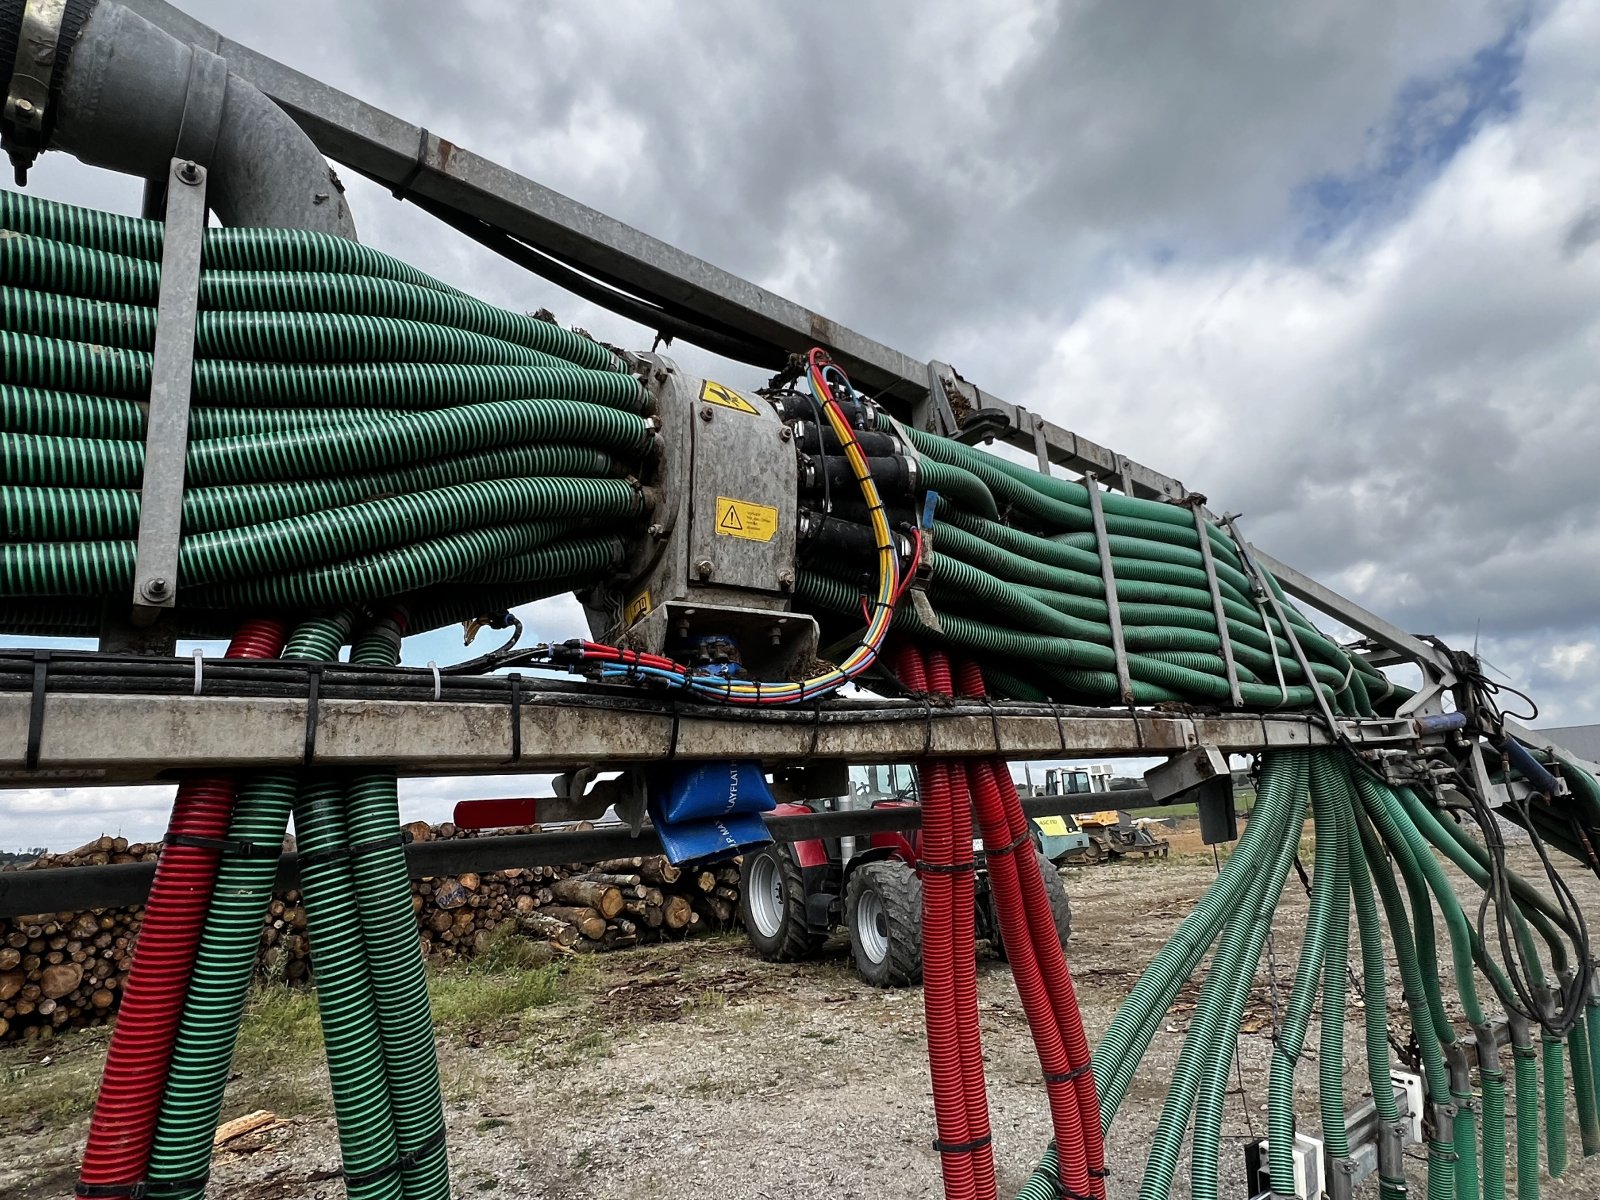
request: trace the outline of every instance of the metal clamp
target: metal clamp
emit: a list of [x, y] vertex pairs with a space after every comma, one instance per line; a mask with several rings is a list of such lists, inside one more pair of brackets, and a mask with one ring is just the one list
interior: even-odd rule
[[206, 169], [191, 160], [174, 158], [170, 166], [154, 349], [132, 601], [134, 624], [152, 624], [163, 611], [176, 605], [183, 498], [203, 236], [206, 216]]
[[1099, 556], [1120, 697], [1123, 703], [1132, 706], [1135, 702], [1128, 664], [1117, 593], [1115, 576], [1098, 480], [1092, 472], [1084, 475], [1084, 484], [1088, 493], [1097, 548]]
[[1204, 497], [1192, 492], [1189, 501], [1195, 524], [1200, 551], [1211, 597], [1213, 611], [1230, 691], [1230, 701], [1235, 710], [1242, 708], [1243, 704], [1237, 668], [1213, 554], [1209, 539], [1209, 526], [1204, 513]]
[[44, 147], [44, 129], [66, 0], [28, 0], [22, 14], [12, 75], [5, 96], [3, 142], [14, 168], [17, 186], [25, 186], [28, 171]]

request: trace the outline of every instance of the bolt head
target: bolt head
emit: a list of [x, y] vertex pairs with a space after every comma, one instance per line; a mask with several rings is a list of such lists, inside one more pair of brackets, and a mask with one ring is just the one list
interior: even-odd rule
[[709, 422], [713, 420], [713, 409], [708, 405], [701, 408], [699, 414], [701, 420], [705, 422]]
[[789, 426], [785, 425], [780, 427], [780, 440], [787, 441], [792, 440], [793, 432]]
[[180, 181], [190, 185], [197, 184], [200, 179], [200, 173], [197, 164], [192, 161], [186, 161], [177, 168], [176, 174]]
[[153, 599], [159, 599], [168, 593], [169, 587], [168, 583], [164, 578], [156, 577], [147, 581], [142, 590], [147, 597]]
[[707, 559], [702, 559], [696, 563], [696, 573], [702, 579], [708, 579], [712, 576], [714, 569], [713, 563]]
[[28, 99], [20, 98], [16, 102], [16, 107], [19, 112], [26, 113], [30, 113], [34, 111], [34, 105]]
[[778, 582], [781, 590], [788, 591], [792, 589], [795, 582], [795, 578], [794, 573], [790, 570], [786, 569], [781, 571], [778, 576]]
[[658, 523], [654, 523], [649, 526], [647, 532], [650, 538], [657, 541], [664, 540], [666, 533], [665, 527]]

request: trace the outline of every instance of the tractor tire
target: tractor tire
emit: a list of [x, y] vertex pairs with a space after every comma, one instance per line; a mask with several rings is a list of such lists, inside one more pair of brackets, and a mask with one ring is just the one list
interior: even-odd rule
[[[1065, 951], [1068, 946], [1072, 929], [1072, 916], [1069, 898], [1059, 871], [1040, 853], [1038, 859], [1045, 894], [1061, 945]], [[992, 943], [996, 952], [1002, 960], [1007, 959], [998, 914], [993, 909], [993, 895], [991, 891], [989, 901], [991, 908], [990, 922], [993, 933]]]
[[909, 986], [922, 981], [922, 884], [914, 869], [898, 859], [869, 862], [852, 872], [846, 888], [846, 919], [856, 970], [865, 983], [880, 987]]
[[825, 941], [825, 935], [811, 931], [807, 917], [806, 890], [801, 870], [788, 845], [772, 844], [744, 856], [741, 867], [739, 914], [752, 946], [763, 960], [774, 962], [792, 962], [811, 957]]

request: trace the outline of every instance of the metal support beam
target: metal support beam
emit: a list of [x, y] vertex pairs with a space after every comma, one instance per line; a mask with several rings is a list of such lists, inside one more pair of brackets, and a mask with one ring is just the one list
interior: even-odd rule
[[[839, 759], [863, 764], [913, 761], [927, 754], [956, 757], [1000, 755], [1010, 760], [1088, 757], [1163, 757], [1207, 743], [1229, 753], [1326, 744], [1327, 734], [1313, 717], [1079, 709], [997, 705], [990, 711], [948, 712], [903, 702], [848, 707], [848, 720], [774, 719], [601, 708], [560, 693], [525, 701], [521, 707], [521, 759], [512, 762], [512, 710], [504, 703], [320, 699], [313, 763], [334, 768], [385, 765], [414, 776], [543, 773], [599, 762], [619, 766], [636, 763], [754, 758], [773, 763]], [[26, 693], [0, 693], [0, 786], [152, 782], [178, 770], [292, 768], [306, 764], [307, 702], [302, 698], [51, 693], [42, 726], [37, 769], [23, 768], [32, 698]]]
[[164, 610], [174, 608], [178, 585], [178, 565], [203, 235], [206, 221], [206, 169], [195, 163], [174, 157], [169, 168], [160, 279], [132, 602], [135, 624], [152, 624]]

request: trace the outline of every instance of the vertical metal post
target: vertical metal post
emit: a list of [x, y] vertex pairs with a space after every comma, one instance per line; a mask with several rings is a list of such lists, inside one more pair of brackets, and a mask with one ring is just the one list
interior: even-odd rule
[[1191, 505], [1201, 554], [1210, 592], [1214, 617], [1216, 624], [1229, 687], [1231, 704], [1236, 710], [1243, 707], [1240, 685], [1212, 550], [1210, 545], [1208, 527], [1201, 502], [1195, 501]]
[[1098, 480], [1092, 472], [1083, 476], [1089, 497], [1097, 548], [1100, 556], [1101, 568], [1119, 690], [1123, 703], [1132, 706], [1135, 702], [1127, 660], [1123, 630], [1117, 596], [1116, 583]]
[[179, 553], [201, 260], [206, 213], [206, 170], [194, 162], [175, 158], [170, 165], [154, 350], [132, 602], [135, 624], [153, 624], [163, 610], [174, 608], [178, 584]]

